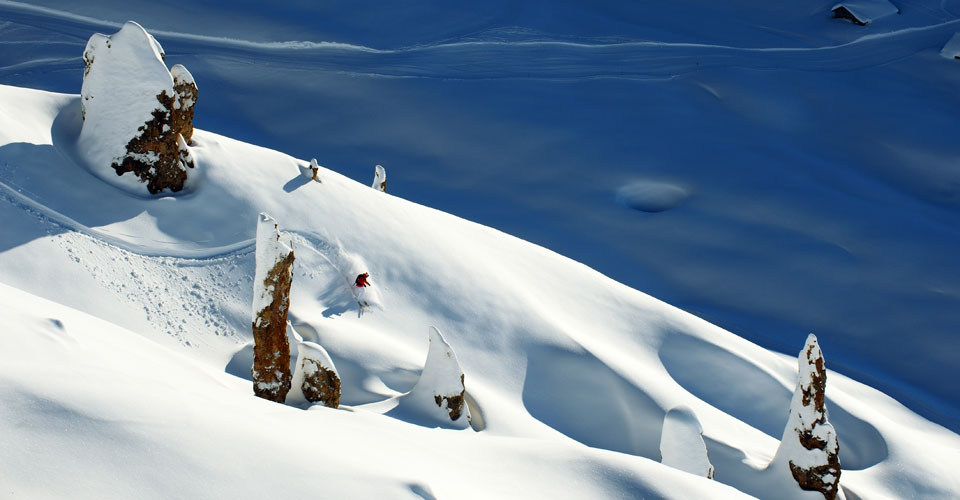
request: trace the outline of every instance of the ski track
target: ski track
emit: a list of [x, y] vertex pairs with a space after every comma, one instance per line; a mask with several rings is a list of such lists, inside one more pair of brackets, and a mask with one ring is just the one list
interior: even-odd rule
[[[187, 54], [197, 57], [217, 57], [244, 60], [268, 60], [273, 65], [364, 75], [450, 79], [503, 79], [518, 78], [559, 79], [669, 77], [711, 68], [732, 67], [763, 70], [846, 71], [868, 68], [900, 60], [922, 50], [944, 43], [960, 26], [960, 19], [939, 24], [865, 36], [842, 45], [808, 48], [746, 48], [718, 45], [645, 41], [599, 44], [564, 41], [463, 41], [394, 49], [380, 49], [334, 42], [289, 41], [285, 42], [261, 42], [150, 29], [170, 53]], [[98, 31], [114, 32], [121, 24], [8, 0], [0, 0], [0, 11], [7, 20], [82, 38]]]

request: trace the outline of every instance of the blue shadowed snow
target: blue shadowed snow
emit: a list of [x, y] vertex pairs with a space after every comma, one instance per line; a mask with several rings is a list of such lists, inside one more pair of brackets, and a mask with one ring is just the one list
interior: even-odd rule
[[92, 32], [112, 32], [128, 18], [141, 22], [165, 47], [168, 65], [183, 63], [196, 78], [200, 92], [195, 126], [320, 163], [369, 185], [376, 163], [390, 171], [389, 192], [502, 230], [560, 252], [629, 285], [695, 313], [763, 346], [791, 354], [809, 331], [817, 333], [831, 367], [884, 390], [923, 415], [955, 430], [960, 429], [956, 325], [960, 324], [960, 146], [955, 139], [960, 126], [960, 64], [937, 54], [959, 28], [960, 3], [923, 1], [900, 4], [901, 12], [862, 27], [830, 18], [831, 2], [788, 4], [744, 2], [488, 2], [454, 11], [436, 1], [412, 7], [367, 1], [338, 7], [290, 3], [265, 9], [261, 3], [178, 2], [98, 2], [80, 9], [72, 3], [53, 0], [31, 3], [0, 2], [0, 83], [79, 93], [84, 43]]

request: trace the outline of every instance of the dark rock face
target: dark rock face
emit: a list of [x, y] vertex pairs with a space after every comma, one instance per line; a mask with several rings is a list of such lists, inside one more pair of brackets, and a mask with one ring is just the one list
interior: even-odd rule
[[319, 402], [328, 407], [334, 408], [338, 408], [341, 394], [341, 381], [335, 372], [326, 368], [315, 360], [307, 358], [303, 360], [304, 379], [301, 388], [304, 395], [307, 400], [314, 403]]
[[[160, 106], [152, 112], [153, 118], [138, 129], [141, 134], [129, 141], [126, 147], [126, 153], [119, 162], [115, 162], [110, 166], [116, 171], [118, 176], [131, 171], [144, 183], [151, 194], [156, 194], [165, 189], [175, 192], [182, 190], [188, 175], [187, 168], [194, 169], [194, 164], [186, 145], [187, 135], [182, 135], [182, 131], [192, 136], [193, 106], [185, 109], [178, 96], [170, 96], [164, 91], [156, 97]], [[196, 85], [190, 84], [180, 86], [188, 93], [192, 90], [195, 99]]]
[[845, 7], [839, 6], [833, 10], [833, 17], [836, 19], [844, 19], [848, 20], [857, 25], [864, 26], [868, 23], [862, 21], [859, 19]]
[[292, 375], [290, 371], [290, 347], [286, 332], [287, 317], [289, 306], [289, 294], [293, 276], [292, 271], [294, 255], [291, 250], [286, 257], [278, 261], [268, 273], [262, 284], [266, 290], [272, 290], [272, 302], [259, 312], [252, 325], [254, 340], [254, 363], [252, 371], [255, 395], [276, 402], [284, 402], [291, 385]]
[[[825, 458], [824, 463], [810, 467], [799, 467], [791, 460], [789, 464], [791, 472], [802, 489], [822, 492], [826, 500], [832, 500], [836, 498], [841, 472], [841, 465], [839, 459], [839, 446], [836, 435], [831, 424], [827, 421], [825, 404], [826, 374], [823, 358], [814, 337], [811, 343], [810, 339], [801, 355], [801, 382], [798, 387], [801, 396], [802, 412], [807, 415], [812, 415], [813, 419], [798, 429], [797, 437], [802, 447], [808, 450], [819, 450]], [[805, 357], [809, 374], [809, 384], [804, 385], [802, 361]]]
[[[447, 396], [448, 395], [435, 395], [434, 398], [438, 407], [443, 407], [444, 400], [446, 402], [446, 408], [452, 421], [458, 420], [462, 414], [465, 402], [464, 399], [464, 395], [465, 391], [461, 391], [459, 394]], [[464, 377], [462, 374], [460, 378], [461, 388], [464, 383]]]

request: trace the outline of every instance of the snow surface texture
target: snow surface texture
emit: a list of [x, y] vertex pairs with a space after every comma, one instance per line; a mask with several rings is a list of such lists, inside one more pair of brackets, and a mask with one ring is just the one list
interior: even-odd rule
[[[835, 1], [790, 2], [597, 2], [578, 0], [550, 4], [549, 14], [529, 2], [493, 0], [453, 9], [443, 1], [350, 6], [303, 2], [280, 9], [254, 2], [231, 3], [228, 23], [221, 2], [99, 0], [80, 3], [2, 1], [0, 83], [76, 94], [84, 64], [78, 58], [92, 32], [113, 33], [129, 19], [139, 19], [164, 44], [168, 63], [185, 63], [205, 90], [198, 127], [320, 163], [369, 186], [372, 164], [390, 162], [390, 194], [463, 217], [542, 245], [769, 348], [793, 356], [800, 336], [816, 331], [833, 369], [883, 390], [926, 417], [960, 432], [960, 367], [952, 354], [960, 349], [960, 266], [958, 143], [954, 131], [960, 128], [960, 74], [955, 63], [937, 54], [960, 27], [957, 1], [921, 0], [894, 2], [903, 11], [862, 27], [830, 17]], [[634, 210], [616, 199], [620, 188], [640, 181], [682, 186], [690, 196], [671, 209], [653, 213]], [[177, 253], [202, 246], [189, 239], [163, 239], [164, 226], [150, 240], [178, 241]], [[143, 224], [157, 220], [139, 204]], [[8, 155], [32, 146], [9, 146]], [[301, 185], [290, 178], [285, 190]]]
[[[90, 39], [83, 54], [88, 66], [88, 72], [84, 75], [81, 93], [84, 121], [76, 147], [80, 156], [93, 173], [105, 181], [136, 194], [147, 194], [145, 185], [133, 172], [118, 176], [112, 165], [127, 155], [127, 143], [142, 134], [141, 128], [153, 119], [153, 113], [163, 108], [156, 97], [165, 91], [167, 96], [174, 96], [174, 78], [186, 83], [193, 83], [193, 78], [182, 65], [175, 66], [172, 75], [163, 62], [164, 52], [159, 43], [136, 22], [128, 22], [116, 33], [110, 36], [95, 34]], [[178, 138], [178, 144], [183, 151], [190, 152], [182, 138]], [[187, 106], [193, 103], [182, 103], [175, 98], [174, 107]], [[140, 158], [149, 164], [158, 158]]]
[[660, 445], [661, 463], [668, 466], [702, 477], [712, 479], [714, 475], [714, 468], [709, 460], [707, 448], [702, 437], [702, 427], [696, 416], [690, 408], [681, 406], [672, 409], [665, 414]]
[[[0, 484], [17, 495], [32, 498], [272, 497], [281, 491], [290, 497], [385, 498], [747, 498], [782, 498], [785, 491], [815, 499], [819, 494], [799, 491], [791, 478], [767, 477], [763, 471], [776, 452], [798, 377], [796, 363], [538, 246], [394, 196], [385, 196], [324, 168], [324, 183], [301, 182], [304, 161], [198, 129], [193, 154], [210, 165], [204, 182], [191, 196], [151, 200], [130, 198], [87, 174], [69, 154], [79, 129], [79, 97], [0, 86], [0, 217], [5, 223], [0, 239], [0, 431], [6, 452], [0, 452]], [[957, 498], [960, 494], [957, 476], [960, 436], [920, 417], [881, 392], [830, 371], [829, 405], [844, 467], [840, 490], [850, 498]], [[298, 252], [291, 319], [303, 338], [324, 346], [343, 378], [345, 412], [314, 405], [307, 411], [252, 398], [248, 381], [228, 371], [248, 343], [256, 229], [251, 222], [261, 211], [277, 216]], [[441, 429], [376, 405], [408, 394], [424, 372], [424, 331], [429, 324], [438, 324], [455, 350], [469, 389], [465, 396], [476, 431]], [[696, 413], [716, 476], [711, 482], [659, 464], [661, 436], [667, 410], [684, 404]], [[357, 318], [350, 290], [353, 276], [367, 269], [389, 306]], [[706, 194], [693, 188], [695, 195], [665, 215], [687, 209]], [[271, 477], [236, 476], [239, 470], [273, 470]], [[296, 439], [277, 439], [276, 429], [296, 430]]]

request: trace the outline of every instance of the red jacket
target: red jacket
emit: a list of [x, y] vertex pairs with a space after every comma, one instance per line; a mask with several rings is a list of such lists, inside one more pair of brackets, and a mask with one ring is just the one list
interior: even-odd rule
[[355, 286], [359, 287], [363, 287], [370, 286], [370, 285], [367, 281], [367, 275], [365, 274], [359, 274], [355, 281]]

